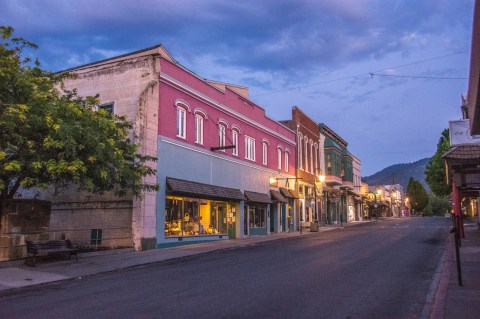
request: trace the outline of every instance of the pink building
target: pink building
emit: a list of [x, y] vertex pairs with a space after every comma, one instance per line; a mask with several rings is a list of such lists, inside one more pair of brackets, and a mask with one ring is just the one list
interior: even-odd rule
[[[134, 125], [131, 138], [141, 146], [141, 153], [158, 157], [156, 181], [160, 186], [159, 193], [147, 193], [141, 201], [126, 198], [116, 199], [111, 196], [89, 196], [69, 194], [68, 198], [54, 199], [54, 220], [65, 220], [65, 210], [55, 211], [55, 202], [69, 203], [78, 202], [81, 196], [82, 207], [69, 206], [70, 222], [92, 210], [84, 209], [100, 202], [108, 202], [109, 206], [119, 201], [131, 203], [122, 215], [125, 220], [130, 219], [129, 225], [134, 246], [138, 250], [198, 241], [238, 238], [250, 235], [286, 231], [293, 198], [287, 188], [295, 189], [295, 132], [267, 116], [264, 110], [248, 98], [248, 88], [240, 86], [205, 80], [177, 63], [162, 45], [78, 67], [70, 70], [78, 75], [77, 79], [67, 81], [66, 87], [77, 89], [82, 96], [99, 94], [101, 102], [100, 106], [127, 117]], [[111, 218], [92, 218], [100, 221], [95, 225], [84, 225], [88, 229], [102, 229], [104, 242], [109, 236], [108, 223]]]

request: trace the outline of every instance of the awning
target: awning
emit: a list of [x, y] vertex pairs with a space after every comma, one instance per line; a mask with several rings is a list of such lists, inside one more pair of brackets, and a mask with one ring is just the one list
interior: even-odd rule
[[272, 202], [268, 196], [264, 193], [260, 193], [248, 191], [244, 191], [244, 194], [247, 199], [247, 201], [259, 203], [271, 204]]
[[294, 198], [292, 194], [291, 194], [287, 188], [281, 187], [279, 189], [281, 194], [282, 194], [284, 198], [292, 198], [292, 199]]
[[274, 190], [270, 190], [272, 200], [278, 202], [287, 202], [287, 201], [282, 195], [279, 191]]
[[299, 193], [295, 190], [289, 189], [289, 191], [292, 195], [294, 199], [299, 199], [300, 197]]
[[177, 195], [189, 197], [195, 197], [209, 199], [223, 200], [227, 200], [244, 201], [245, 199], [242, 193], [239, 189], [228, 188], [224, 187], [206, 184], [189, 181], [167, 177], [166, 179], [167, 187], [167, 194], [173, 195]]

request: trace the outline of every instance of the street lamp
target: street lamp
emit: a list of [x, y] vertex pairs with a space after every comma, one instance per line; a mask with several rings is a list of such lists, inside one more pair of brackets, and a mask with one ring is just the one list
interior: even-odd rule
[[[381, 204], [381, 198], [382, 190], [380, 189], [377, 190], [378, 198], [378, 199]], [[376, 219], [378, 219], [378, 210], [382, 208], [378, 207], [377, 206], [376, 215]], [[377, 196], [376, 197], [377, 199]]]
[[321, 201], [320, 210], [320, 224], [318, 221], [319, 215], [318, 217], [318, 212], [317, 205], [318, 207], [317, 195], [317, 191], [320, 190], [320, 197], [322, 200], [323, 196], [323, 182], [325, 181], [325, 177], [322, 173], [320, 170], [320, 174], [318, 176], [319, 183], [319, 187], [316, 186], [318, 186], [316, 182], [314, 195], [315, 197], [315, 215], [317, 219], [317, 224], [319, 225], [323, 222], [322, 209], [322, 203]]

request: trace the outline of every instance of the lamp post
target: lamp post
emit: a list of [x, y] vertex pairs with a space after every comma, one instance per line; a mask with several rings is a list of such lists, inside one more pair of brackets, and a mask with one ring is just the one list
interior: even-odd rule
[[[381, 189], [378, 189], [377, 192], [378, 198], [381, 204], [381, 196], [382, 192]], [[378, 221], [378, 209], [381, 207], [377, 207], [376, 214], [376, 218]], [[375, 196], [375, 201], [377, 201], [377, 196]]]

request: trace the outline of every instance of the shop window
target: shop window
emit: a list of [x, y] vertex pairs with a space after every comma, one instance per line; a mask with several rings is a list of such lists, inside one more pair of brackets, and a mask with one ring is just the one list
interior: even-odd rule
[[249, 206], [249, 217], [250, 227], [253, 228], [262, 228], [266, 227], [265, 221], [266, 213], [265, 215], [266, 208], [261, 206]]
[[165, 209], [165, 236], [188, 236], [218, 234], [227, 234], [227, 218], [233, 218], [232, 211], [232, 205], [226, 202], [179, 197], [167, 196]]

